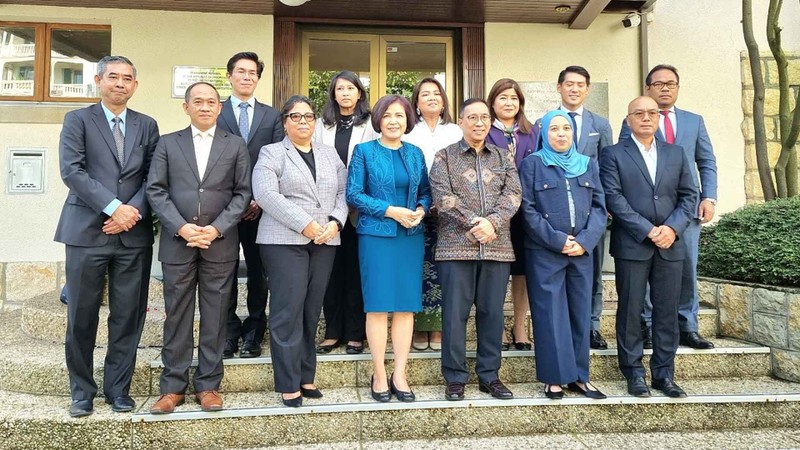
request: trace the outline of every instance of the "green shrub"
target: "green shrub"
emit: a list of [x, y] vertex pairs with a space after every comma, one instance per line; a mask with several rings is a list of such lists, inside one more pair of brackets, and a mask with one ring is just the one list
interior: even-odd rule
[[787, 199], [780, 199], [762, 204], [748, 205], [736, 211], [723, 215], [716, 225], [704, 227], [701, 234], [698, 267], [698, 274], [704, 276], [772, 285], [800, 287], [800, 215], [800, 196]]

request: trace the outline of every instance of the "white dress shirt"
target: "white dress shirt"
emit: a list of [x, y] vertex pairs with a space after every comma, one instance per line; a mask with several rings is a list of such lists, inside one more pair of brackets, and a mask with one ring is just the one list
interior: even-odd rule
[[[577, 138], [578, 142], [575, 143], [577, 148], [577, 146], [581, 139], [582, 122], [582, 118], [584, 113], [584, 107], [582, 104], [578, 109], [574, 111], [576, 113], [574, 118], [576, 127], [577, 128], [576, 133]], [[568, 113], [573, 112], [566, 107], [563, 103], [560, 107], [561, 110]]]
[[642, 143], [638, 141], [635, 135], [631, 134], [631, 137], [638, 148], [644, 160], [653, 184], [655, 184], [657, 165], [657, 148], [656, 139], [654, 138], [650, 147], [646, 148]]
[[428, 171], [430, 172], [436, 152], [452, 144], [460, 141], [463, 137], [463, 131], [459, 126], [453, 123], [446, 124], [438, 123], [432, 131], [425, 121], [421, 120], [415, 126], [412, 131], [402, 136], [401, 140], [419, 147], [422, 151]]
[[198, 172], [202, 181], [206, 170], [216, 128], [216, 124], [206, 131], [201, 131], [193, 125], [191, 125], [192, 134], [196, 159], [198, 168]]
[[[238, 125], [241, 112], [240, 104], [244, 102], [235, 96], [236, 95], [231, 95], [230, 99], [234, 114], [236, 119], [236, 122]], [[248, 129], [252, 131], [252, 126], [254, 113], [255, 103], [255, 99], [256, 98], [252, 97], [245, 102], [249, 104], [248, 111]]]

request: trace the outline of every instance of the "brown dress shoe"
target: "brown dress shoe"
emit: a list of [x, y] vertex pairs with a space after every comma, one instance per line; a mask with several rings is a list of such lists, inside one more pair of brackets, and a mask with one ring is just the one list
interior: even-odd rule
[[185, 399], [185, 394], [177, 394], [171, 393], [169, 394], [162, 394], [154, 405], [150, 409], [150, 414], [165, 414], [174, 412], [175, 408], [183, 404]]
[[217, 391], [203, 391], [197, 393], [196, 396], [198, 403], [200, 403], [202, 410], [207, 412], [218, 411], [223, 410], [223, 403], [222, 399]]

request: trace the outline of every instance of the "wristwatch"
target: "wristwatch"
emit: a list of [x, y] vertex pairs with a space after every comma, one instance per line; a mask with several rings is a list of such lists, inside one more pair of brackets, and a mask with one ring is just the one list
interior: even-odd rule
[[716, 206], [717, 204], [717, 200], [713, 198], [705, 198], [701, 200], [704, 201], [709, 201], [712, 205]]

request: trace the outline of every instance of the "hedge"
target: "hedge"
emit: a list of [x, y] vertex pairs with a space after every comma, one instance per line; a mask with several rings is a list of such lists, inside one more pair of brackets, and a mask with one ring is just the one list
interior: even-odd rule
[[698, 275], [710, 277], [780, 286], [800, 287], [800, 196], [787, 199], [780, 199], [761, 204], [748, 205], [736, 211], [723, 215], [715, 225], [704, 227], [701, 233], [698, 266]]

